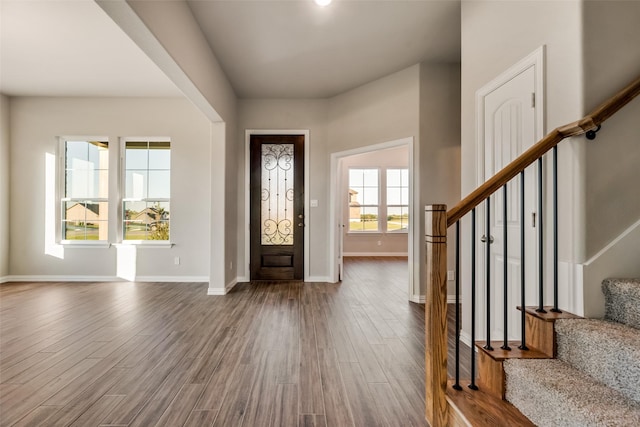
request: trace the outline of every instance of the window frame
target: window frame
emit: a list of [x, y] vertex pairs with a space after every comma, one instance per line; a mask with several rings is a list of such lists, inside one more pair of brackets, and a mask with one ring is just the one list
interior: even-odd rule
[[[172, 156], [170, 157], [169, 174], [169, 198], [152, 198], [148, 197], [142, 198], [136, 198], [126, 197], [127, 181], [126, 147], [128, 142], [165, 142], [169, 143], [169, 150], [173, 152], [172, 142], [171, 138], [166, 136], [153, 136], [151, 137], [121, 137], [119, 146], [120, 150], [119, 155], [119, 166], [120, 170], [119, 177], [118, 219], [118, 240], [120, 244], [127, 245], [162, 247], [172, 247], [171, 220], [171, 186]], [[169, 204], [169, 236], [168, 240], [132, 239], [125, 239], [125, 229], [127, 221], [125, 217], [124, 207], [126, 202], [141, 202], [148, 203], [153, 202]], [[150, 171], [147, 164], [147, 172]]]
[[[112, 170], [111, 157], [112, 144], [107, 136], [81, 135], [64, 135], [58, 137], [58, 151], [57, 155], [58, 167], [58, 171], [56, 174], [57, 183], [56, 187], [57, 191], [56, 198], [56, 241], [65, 246], [70, 247], [74, 246], [91, 247], [108, 247], [110, 244], [110, 230], [113, 222], [110, 212], [110, 193], [109, 176]], [[68, 142], [89, 142], [94, 141], [103, 142], [107, 144], [107, 197], [67, 197], [66, 191], [67, 177], [66, 149]], [[74, 239], [66, 239], [65, 224], [67, 216], [64, 210], [67, 202], [72, 202], [85, 203], [89, 202], [96, 203], [107, 203], [106, 223], [107, 235], [106, 239], [100, 240]]]
[[[348, 233], [359, 234], [368, 234], [383, 233], [380, 220], [381, 216], [382, 201], [381, 196], [381, 182], [382, 176], [380, 167], [358, 167], [354, 166], [352, 167], [348, 167], [347, 174], [347, 213], [346, 217], [348, 226], [347, 231]], [[377, 171], [377, 183], [378, 203], [377, 205], [367, 204], [360, 204], [359, 208], [377, 208], [378, 214], [377, 228], [374, 230], [351, 230], [351, 223], [349, 213], [350, 207], [349, 194], [349, 190], [352, 188], [350, 180], [351, 170], [358, 170], [362, 171], [369, 170], [373, 170]]]
[[[385, 205], [384, 226], [385, 232], [393, 234], [397, 234], [408, 233], [409, 229], [409, 217], [411, 216], [409, 200], [411, 196], [410, 191], [411, 190], [410, 185], [409, 168], [408, 167], [387, 167], [383, 168], [385, 172], [384, 193], [384, 207]], [[388, 191], [389, 187], [388, 182], [388, 170], [400, 170], [400, 175], [402, 178], [402, 171], [406, 171], [407, 175], [407, 181], [405, 186], [401, 179], [401, 186], [395, 186], [392, 188], [401, 188], [399, 189], [407, 188], [407, 204], [388, 204]], [[406, 228], [402, 228], [395, 230], [388, 230], [388, 211], [390, 207], [395, 208], [406, 208], [407, 214]]]
[[[347, 168], [346, 185], [346, 204], [345, 219], [347, 226], [347, 234], [359, 235], [390, 234], [409, 234], [411, 211], [410, 213], [411, 183], [410, 171], [408, 166], [350, 166]], [[352, 188], [350, 184], [350, 170], [370, 170], [374, 169], [378, 171], [378, 205], [360, 205], [363, 207], [378, 207], [378, 226], [377, 230], [351, 230], [350, 224], [349, 201], [349, 190]], [[390, 205], [387, 203], [388, 177], [387, 170], [407, 170], [407, 180], [406, 187], [408, 192], [408, 196], [407, 205]], [[408, 215], [406, 228], [394, 230], [388, 230], [388, 222], [387, 220], [389, 207], [406, 207]], [[405, 186], [401, 186], [400, 188], [404, 188]]]

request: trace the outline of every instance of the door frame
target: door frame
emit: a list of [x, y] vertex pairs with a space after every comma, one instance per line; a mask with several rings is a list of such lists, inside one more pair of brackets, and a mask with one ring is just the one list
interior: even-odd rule
[[[485, 98], [490, 94], [533, 66], [534, 72], [535, 109], [534, 138], [534, 144], [545, 135], [545, 59], [546, 47], [543, 45], [513, 65], [476, 91], [476, 106], [475, 110], [476, 126], [476, 188], [485, 182], [485, 154], [486, 150], [485, 143]], [[485, 208], [479, 209], [477, 233], [473, 238], [478, 241], [485, 232]], [[483, 330], [486, 316], [484, 304], [478, 304], [478, 331]], [[484, 263], [481, 262], [476, 271], [478, 283], [484, 283], [485, 278]], [[486, 301], [486, 287], [479, 285], [476, 296], [477, 300], [481, 302]], [[486, 256], [484, 244], [479, 249], [478, 256]], [[543, 170], [543, 181], [546, 175]], [[483, 339], [477, 335], [477, 339]], [[492, 330], [492, 335], [496, 332]]]
[[348, 150], [344, 151], [331, 153], [330, 168], [329, 209], [329, 278], [334, 283], [338, 281], [339, 268], [338, 263], [342, 255], [339, 246], [343, 231], [341, 226], [345, 198], [341, 196], [339, 173], [340, 160], [344, 157], [406, 145], [408, 146], [409, 192], [409, 210], [408, 255], [408, 299], [415, 302], [419, 302], [419, 294], [414, 287], [414, 265], [420, 260], [415, 260], [416, 253], [414, 249], [414, 235], [416, 231], [414, 209], [414, 202], [415, 194], [418, 194], [414, 181], [414, 137], [408, 137], [386, 142]]
[[485, 97], [517, 76], [528, 69], [534, 66], [535, 78], [536, 108], [536, 118], [535, 129], [536, 133], [535, 138], [536, 142], [544, 136], [545, 124], [545, 94], [544, 90], [545, 70], [545, 45], [538, 48], [533, 52], [512, 66], [488, 83], [479, 89], [476, 93], [476, 155], [477, 177], [476, 184], [478, 186], [484, 183], [485, 179], [484, 166], [485, 168], [484, 112]]
[[310, 232], [309, 197], [309, 159], [310, 145], [309, 130], [294, 130], [288, 129], [284, 130], [264, 129], [245, 129], [245, 166], [244, 170], [245, 188], [245, 224], [244, 228], [245, 252], [244, 266], [245, 276], [242, 281], [246, 282], [250, 282], [250, 185], [250, 135], [304, 135], [304, 214], [305, 218], [304, 237], [304, 272], [303, 281], [309, 281], [309, 236]]

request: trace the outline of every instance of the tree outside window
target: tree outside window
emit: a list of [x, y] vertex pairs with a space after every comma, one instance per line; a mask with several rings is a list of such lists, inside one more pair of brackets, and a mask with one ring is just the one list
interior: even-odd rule
[[169, 141], [138, 141], [126, 140], [125, 145], [125, 167], [123, 209], [123, 230], [124, 240], [151, 240], [168, 241], [170, 237], [170, 169], [171, 157]]

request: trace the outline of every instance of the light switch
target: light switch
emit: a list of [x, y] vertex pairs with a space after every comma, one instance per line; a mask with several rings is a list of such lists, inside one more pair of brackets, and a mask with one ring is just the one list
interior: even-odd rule
[[318, 201], [319, 200], [314, 199], [310, 200], [310, 207], [318, 207]]

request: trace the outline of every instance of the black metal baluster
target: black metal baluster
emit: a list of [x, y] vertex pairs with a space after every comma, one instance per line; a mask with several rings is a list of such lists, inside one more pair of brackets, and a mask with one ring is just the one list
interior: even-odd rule
[[504, 336], [502, 350], [511, 350], [508, 344], [508, 277], [507, 279], [508, 271], [508, 251], [507, 208], [507, 183], [503, 187], [503, 274], [504, 278], [503, 295], [503, 318]]
[[486, 200], [486, 231], [485, 229], [486, 245], [486, 345], [483, 347], [487, 350], [492, 351], [490, 330], [491, 326], [490, 324], [491, 312], [490, 308], [491, 306], [491, 296], [490, 289], [491, 271], [490, 267], [491, 259], [491, 252], [490, 248], [492, 237], [490, 233], [490, 195]]
[[544, 309], [544, 262], [543, 258], [544, 248], [543, 223], [543, 167], [542, 156], [538, 160], [538, 220], [536, 225], [538, 228], [538, 246], [539, 288], [539, 305], [535, 312], [546, 313]]
[[525, 294], [525, 173], [523, 170], [520, 174], [520, 189], [521, 197], [520, 201], [521, 205], [520, 229], [521, 255], [521, 262], [520, 260], [521, 272], [520, 278], [521, 280], [521, 345], [518, 347], [522, 350], [528, 350], [526, 343], [526, 317]]
[[455, 383], [452, 388], [460, 391], [462, 388], [459, 383], [460, 377], [460, 279], [460, 233], [460, 221], [456, 221], [456, 239], [455, 262], [455, 326], [456, 330], [455, 353]]
[[553, 147], [553, 276], [553, 307], [550, 311], [558, 313], [562, 311], [558, 308], [558, 230], [558, 181], [557, 177], [558, 167], [558, 151], [557, 145]]
[[471, 242], [471, 341], [470, 345], [471, 351], [471, 365], [470, 369], [471, 373], [471, 382], [468, 387], [473, 390], [478, 390], [475, 380], [476, 376], [475, 372], [476, 368], [475, 347], [475, 335], [476, 313], [476, 237], [477, 239], [476, 230], [476, 209], [473, 207], [471, 214], [472, 218], [471, 235], [472, 237]]

